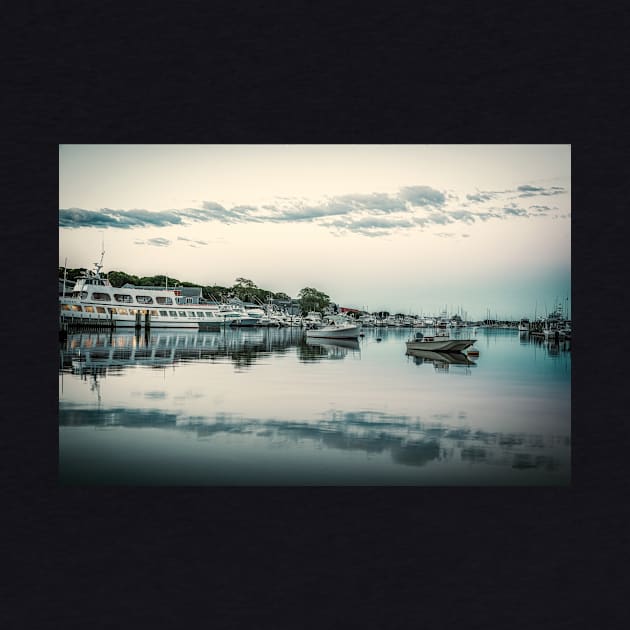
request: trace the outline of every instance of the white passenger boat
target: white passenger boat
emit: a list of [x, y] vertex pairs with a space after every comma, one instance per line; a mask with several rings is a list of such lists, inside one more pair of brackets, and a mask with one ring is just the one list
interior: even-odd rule
[[407, 350], [419, 350], [445, 352], [458, 352], [462, 351], [475, 343], [476, 339], [462, 339], [450, 337], [449, 332], [439, 333], [432, 335], [424, 335], [420, 332], [416, 332], [406, 343]]
[[362, 325], [349, 322], [349, 321], [340, 318], [338, 319], [333, 319], [328, 323], [320, 327], [306, 330], [306, 337], [315, 339], [319, 338], [338, 339], [358, 339]]
[[74, 322], [92, 324], [110, 322], [116, 327], [133, 327], [138, 324], [144, 326], [149, 318], [151, 328], [189, 328], [198, 329], [200, 324], [220, 324], [223, 319], [218, 317], [216, 309], [200, 304], [187, 304], [184, 298], [172, 289], [152, 287], [138, 287], [126, 286], [119, 288], [113, 287], [107, 278], [101, 275], [102, 257], [100, 263], [94, 263], [95, 271], [87, 270], [76, 282], [70, 296], [59, 297], [61, 322]]

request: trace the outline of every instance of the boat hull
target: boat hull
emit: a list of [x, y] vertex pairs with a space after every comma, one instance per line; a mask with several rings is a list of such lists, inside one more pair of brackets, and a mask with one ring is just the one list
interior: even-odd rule
[[347, 327], [324, 327], [320, 329], [312, 329], [306, 331], [306, 337], [310, 339], [357, 339], [359, 336], [361, 328], [360, 326], [349, 326]]
[[425, 351], [450, 352], [460, 352], [471, 346], [475, 343], [476, 339], [454, 339], [450, 338], [445, 340], [413, 341], [406, 342], [407, 350], [410, 351], [414, 350]]

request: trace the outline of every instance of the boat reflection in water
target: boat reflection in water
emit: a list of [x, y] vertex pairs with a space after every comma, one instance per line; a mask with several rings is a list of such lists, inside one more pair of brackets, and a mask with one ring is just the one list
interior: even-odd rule
[[303, 335], [301, 330], [293, 328], [206, 332], [188, 331], [168, 331], [145, 334], [122, 333], [104, 334], [70, 334], [61, 350], [63, 367], [71, 368], [76, 373], [103, 373], [108, 370], [113, 372], [129, 366], [162, 367], [166, 365], [197, 361], [221, 361], [230, 360], [239, 368], [250, 366], [257, 360], [273, 354], [287, 353], [302, 343]]
[[324, 358], [331, 359], [343, 359], [349, 355], [355, 357], [360, 358], [360, 347], [359, 342], [355, 339], [330, 339], [308, 338], [305, 339], [305, 346], [309, 349], [302, 355], [315, 360]]
[[412, 357], [415, 364], [420, 365], [428, 363], [433, 365], [436, 371], [441, 372], [448, 372], [450, 366], [465, 367], [476, 367], [477, 364], [462, 352], [441, 352], [425, 350], [418, 350], [408, 349], [406, 355]]

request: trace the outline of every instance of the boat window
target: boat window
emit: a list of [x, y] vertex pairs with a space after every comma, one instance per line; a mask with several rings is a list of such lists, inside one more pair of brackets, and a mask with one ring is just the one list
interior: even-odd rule
[[210, 312], [206, 312], [206, 317], [210, 318], [214, 318], [214, 313]]
[[100, 293], [94, 292], [93, 294], [92, 292], [92, 297], [94, 300], [105, 301], [111, 301], [111, 298], [109, 294], [104, 293]]
[[114, 298], [117, 302], [128, 303], [132, 303], [133, 299], [131, 295], [127, 294], [114, 294]]
[[169, 315], [173, 317], [177, 317], [177, 312], [172, 310], [170, 312], [169, 310]]
[[193, 303], [193, 299], [191, 298], [186, 298], [186, 302], [187, 304], [191, 304]]
[[196, 317], [196, 316], [195, 312], [191, 311], [188, 312], [188, 317]]
[[168, 316], [168, 312], [165, 310], [160, 310], [159, 313], [160, 316]]
[[61, 310], [71, 310], [71, 309], [70, 305], [66, 304], [62, 304], [61, 306]]
[[150, 296], [138, 295], [136, 298], [137, 303], [142, 304], [152, 304], [154, 299]]
[[116, 309], [118, 314], [125, 315], [129, 314], [128, 313], [128, 310], [123, 308], [120, 308]]
[[186, 311], [179, 311], [179, 316], [186, 317]]
[[88, 296], [88, 292], [87, 291], [84, 291], [80, 292], [80, 298], [83, 299], [87, 299]]
[[157, 316], [158, 315], [158, 311], [156, 310], [150, 310], [150, 314], [153, 316]]
[[156, 302], [159, 304], [166, 305], [170, 305], [174, 304], [172, 298], [168, 297], [160, 296], [161, 297], [156, 297]]
[[198, 312], [196, 313], [198, 317], [204, 317], [204, 313], [202, 312]]
[[93, 313], [94, 311], [94, 307], [92, 306], [85, 306], [84, 309], [85, 312], [88, 312]]
[[96, 309], [97, 313], [102, 313], [104, 314], [106, 312], [104, 307], [98, 306], [96, 306]]
[[72, 305], [72, 306], [71, 310], [76, 311], [82, 311], [82, 307], [78, 305]]

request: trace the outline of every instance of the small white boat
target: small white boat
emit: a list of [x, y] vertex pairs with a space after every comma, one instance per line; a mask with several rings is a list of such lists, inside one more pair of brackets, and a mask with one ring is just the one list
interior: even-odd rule
[[434, 335], [424, 335], [420, 332], [415, 332], [414, 336], [406, 342], [407, 350], [426, 350], [442, 352], [460, 352], [474, 344], [477, 339], [462, 339], [450, 337], [448, 332], [442, 333], [438, 333]]
[[320, 327], [306, 330], [306, 338], [348, 339], [358, 339], [361, 329], [361, 325], [349, 322], [341, 319], [337, 319]]

